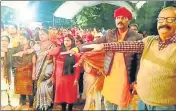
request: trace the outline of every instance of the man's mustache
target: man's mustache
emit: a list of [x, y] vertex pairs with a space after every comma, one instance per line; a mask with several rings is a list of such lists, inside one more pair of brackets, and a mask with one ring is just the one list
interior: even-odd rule
[[169, 29], [170, 31], [171, 27], [167, 25], [162, 25], [161, 27], [160, 25], [158, 29], [165, 28]]
[[125, 25], [121, 22], [119, 22], [118, 25], [120, 24]]

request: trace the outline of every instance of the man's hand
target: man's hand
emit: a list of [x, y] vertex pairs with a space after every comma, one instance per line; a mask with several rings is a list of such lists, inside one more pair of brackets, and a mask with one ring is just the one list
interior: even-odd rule
[[89, 45], [82, 46], [84, 47], [82, 48], [94, 49], [91, 51], [99, 51], [103, 50], [104, 46], [103, 44], [93, 44]]

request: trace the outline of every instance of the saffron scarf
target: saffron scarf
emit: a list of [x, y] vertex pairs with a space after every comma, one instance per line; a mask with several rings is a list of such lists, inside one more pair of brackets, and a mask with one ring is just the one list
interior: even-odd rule
[[105, 76], [104, 71], [104, 61], [105, 53], [103, 52], [95, 52], [89, 51], [91, 52], [86, 52], [83, 54], [78, 62], [80, 65], [83, 61], [84, 62], [90, 65], [92, 68], [90, 72], [90, 74], [92, 74], [94, 76], [98, 76], [99, 78], [96, 84], [96, 90], [101, 91], [103, 87], [104, 79]]

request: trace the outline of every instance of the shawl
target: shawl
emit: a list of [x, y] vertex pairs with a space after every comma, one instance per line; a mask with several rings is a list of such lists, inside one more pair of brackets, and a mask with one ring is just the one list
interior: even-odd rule
[[98, 76], [99, 78], [97, 82], [97, 87], [96, 87], [98, 91], [101, 91], [103, 86], [105, 74], [104, 73], [104, 61], [105, 53], [103, 52], [95, 52], [89, 51], [91, 52], [86, 52], [83, 54], [78, 62], [79, 64], [83, 64], [81, 63], [85, 62], [91, 66], [92, 68], [90, 72], [90, 74], [92, 74], [94, 76]]

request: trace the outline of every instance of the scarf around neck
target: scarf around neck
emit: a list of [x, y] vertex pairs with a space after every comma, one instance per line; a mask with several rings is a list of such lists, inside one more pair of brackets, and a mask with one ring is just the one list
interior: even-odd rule
[[[68, 55], [65, 55], [64, 60], [64, 67], [63, 71], [64, 69], [63, 75], [74, 75], [74, 67], [73, 66], [75, 65], [76, 61], [75, 60], [75, 56], [73, 55], [74, 56], [70, 56], [70, 54], [66, 54]], [[62, 47], [62, 51], [66, 51], [65, 47]]]

